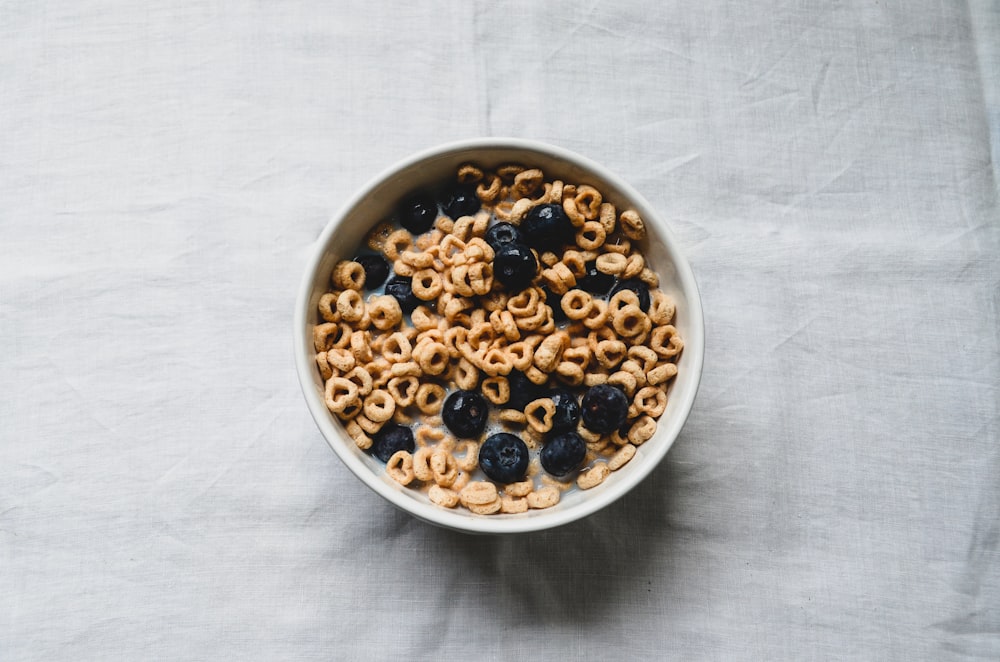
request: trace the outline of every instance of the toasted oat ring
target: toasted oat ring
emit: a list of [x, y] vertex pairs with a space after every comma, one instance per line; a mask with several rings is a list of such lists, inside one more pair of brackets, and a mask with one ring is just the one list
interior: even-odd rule
[[444, 487], [448, 487], [453, 484], [458, 475], [458, 467], [455, 459], [449, 451], [438, 446], [432, 453], [430, 457], [429, 463], [435, 483]]
[[533, 509], [542, 509], [554, 506], [560, 501], [560, 490], [552, 486], [545, 486], [528, 494], [526, 497], [529, 507]]
[[413, 294], [419, 299], [426, 301], [434, 300], [440, 295], [443, 290], [443, 286], [441, 275], [432, 268], [423, 268], [413, 274], [411, 286]]
[[605, 231], [606, 236], [612, 234], [616, 228], [616, 210], [613, 204], [605, 202], [600, 207], [598, 219]]
[[429, 500], [437, 505], [447, 508], [453, 508], [457, 506], [459, 502], [459, 494], [452, 490], [435, 484], [430, 486], [428, 493]]
[[336, 309], [336, 303], [339, 295], [331, 292], [327, 292], [322, 295], [318, 303], [318, 311], [322, 319], [326, 322], [336, 323], [341, 321], [340, 316]]
[[[608, 252], [600, 255], [596, 258], [596, 267], [598, 271], [611, 275], [617, 276], [621, 274], [627, 263], [627, 258], [622, 254], [615, 252]], [[609, 246], [605, 243], [605, 247]]]
[[500, 196], [502, 185], [501, 178], [495, 174], [490, 173], [483, 176], [483, 180], [476, 186], [476, 193], [482, 202], [489, 205], [496, 201]]
[[515, 322], [519, 329], [526, 331], [536, 331], [541, 332], [543, 326], [551, 321], [551, 310], [548, 306], [538, 305], [536, 310], [531, 316], [516, 317]]
[[645, 261], [642, 255], [638, 253], [632, 253], [627, 256], [626, 266], [624, 267], [620, 276], [623, 279], [630, 279], [638, 277], [642, 272], [645, 267]]
[[391, 394], [387, 391], [380, 389], [374, 389], [365, 397], [363, 411], [364, 415], [370, 420], [377, 423], [383, 423], [391, 419], [396, 410], [396, 404]]
[[380, 357], [365, 365], [364, 369], [370, 376], [372, 380], [372, 388], [381, 388], [387, 384], [390, 378], [397, 376], [404, 376], [408, 373], [395, 373], [394, 367], [401, 364], [391, 364], [385, 359]]
[[388, 379], [407, 377], [422, 377], [423, 371], [417, 363], [412, 359], [402, 362], [389, 364], [388, 375]]
[[363, 317], [365, 310], [365, 304], [361, 295], [357, 290], [347, 289], [340, 294], [337, 300], [337, 310], [343, 320], [350, 323], [359, 321]]
[[502, 498], [498, 496], [494, 501], [487, 504], [466, 504], [466, 508], [472, 512], [479, 515], [488, 515], [496, 513], [501, 510], [503, 503]]
[[487, 481], [474, 481], [467, 484], [461, 491], [459, 495], [462, 503], [467, 507], [470, 505], [485, 505], [491, 503], [497, 499], [499, 495], [495, 484]]
[[491, 377], [503, 376], [509, 374], [513, 368], [513, 361], [507, 352], [495, 347], [488, 350], [483, 359], [482, 369]]
[[393, 232], [386, 239], [383, 247], [383, 251], [385, 255], [390, 261], [394, 262], [400, 259], [402, 252], [407, 250], [413, 246], [413, 239], [411, 234], [405, 230], [401, 229]]
[[605, 326], [609, 318], [609, 311], [607, 303], [601, 299], [592, 299], [592, 306], [587, 315], [582, 321], [583, 325], [588, 329], [594, 330]]
[[433, 264], [434, 260], [434, 256], [430, 253], [423, 251], [403, 250], [400, 254], [398, 259], [404, 263], [416, 269], [421, 269], [430, 268]]
[[408, 451], [400, 450], [392, 455], [386, 465], [386, 472], [392, 479], [404, 486], [412, 482], [415, 478], [413, 457]]
[[421, 343], [413, 350], [413, 356], [424, 373], [428, 375], [438, 375], [445, 371], [448, 366], [450, 358], [447, 348], [444, 344], [439, 342], [430, 341]]
[[614, 315], [627, 306], [632, 306], [639, 307], [639, 299], [637, 293], [629, 289], [621, 289], [612, 296], [608, 303], [610, 313]]
[[325, 396], [324, 398], [326, 405], [331, 412], [336, 413], [344, 412], [347, 407], [359, 401], [359, 388], [357, 384], [350, 380], [342, 377], [333, 377], [328, 379], [325, 385]]
[[430, 458], [436, 448], [427, 445], [418, 447], [413, 455], [413, 468], [415, 476], [418, 480], [425, 481], [433, 481], [433, 472], [430, 467]]
[[578, 364], [568, 361], [562, 361], [556, 365], [555, 374], [566, 383], [576, 386], [582, 384], [586, 376], [584, 371]]
[[400, 376], [391, 378], [387, 384], [387, 389], [398, 407], [406, 407], [413, 404], [420, 384], [417, 376]]
[[358, 365], [343, 376], [344, 378], [354, 383], [358, 388], [358, 393], [361, 398], [366, 397], [371, 391], [373, 387], [373, 378], [367, 368]]
[[530, 287], [521, 291], [520, 293], [509, 298], [507, 304], [507, 309], [512, 313], [515, 318], [525, 317], [529, 317], [536, 314], [541, 297], [540, 290], [534, 287]]
[[533, 490], [534, 484], [532, 480], [528, 479], [520, 482], [507, 484], [504, 487], [504, 493], [509, 496], [514, 497], [524, 497]]
[[574, 200], [577, 208], [587, 220], [593, 220], [598, 218], [602, 202], [602, 195], [597, 189], [589, 185], [582, 185], [577, 188]]
[[412, 353], [412, 347], [410, 342], [404, 334], [400, 332], [396, 332], [391, 334], [383, 341], [381, 353], [384, 358], [392, 363], [401, 363], [410, 360]]
[[628, 442], [636, 446], [640, 445], [651, 438], [655, 433], [657, 425], [656, 421], [648, 415], [644, 415], [637, 420], [628, 430], [627, 438]]
[[564, 332], [558, 332], [546, 337], [534, 352], [533, 359], [534, 366], [545, 373], [552, 372], [558, 363], [565, 348], [569, 346], [569, 336]]
[[330, 363], [328, 359], [328, 352], [318, 352], [315, 357], [316, 363], [322, 378], [324, 381], [331, 378], [335, 375], [334, 368]]
[[645, 372], [652, 370], [658, 362], [659, 358], [651, 348], [645, 345], [638, 345], [628, 348], [628, 357], [638, 362], [641, 362], [642, 368]]
[[534, 168], [520, 172], [515, 175], [511, 189], [511, 193], [517, 198], [528, 198], [541, 188], [544, 181], [544, 175], [541, 169]]
[[353, 354], [349, 350], [338, 348], [334, 348], [326, 352], [326, 359], [330, 366], [343, 373], [346, 373], [355, 367], [356, 361]]
[[327, 323], [319, 324], [313, 327], [313, 332], [314, 346], [317, 352], [328, 351], [334, 348], [344, 348], [349, 346], [352, 331], [350, 326], [343, 322], [341, 323]]
[[561, 301], [561, 307], [567, 318], [574, 320], [583, 320], [589, 315], [594, 306], [594, 300], [591, 294], [581, 289], [572, 289], [565, 293]]
[[433, 383], [425, 382], [420, 385], [415, 396], [415, 403], [420, 412], [426, 415], [433, 415], [440, 412], [445, 396], [445, 390], [442, 386]]
[[626, 346], [621, 340], [605, 340], [598, 342], [593, 352], [599, 363], [603, 367], [610, 370], [614, 368], [622, 362], [626, 356]]
[[576, 278], [568, 266], [562, 262], [556, 262], [549, 268], [542, 270], [541, 275], [542, 279], [553, 293], [561, 295], [576, 285]]
[[452, 379], [459, 388], [465, 390], [473, 390], [478, 386], [480, 375], [478, 368], [467, 358], [463, 357], [458, 362], [455, 368], [455, 373]]
[[660, 290], [656, 290], [652, 293], [651, 300], [651, 304], [648, 313], [653, 323], [658, 326], [669, 324], [673, 319], [675, 312], [675, 305], [672, 299], [666, 294]]
[[508, 379], [503, 376], [490, 376], [483, 380], [481, 386], [481, 390], [483, 394], [489, 401], [495, 405], [502, 405], [509, 401], [510, 395], [510, 389]]
[[636, 448], [632, 443], [627, 443], [620, 447], [609, 460], [607, 466], [612, 471], [616, 471], [629, 462], [636, 455]]
[[550, 398], [540, 398], [531, 402], [526, 406], [524, 411], [527, 424], [538, 432], [543, 433], [547, 432], [551, 429], [556, 411], [556, 407], [554, 401]]
[[576, 244], [581, 248], [585, 250], [595, 250], [603, 246], [606, 240], [606, 233], [602, 224], [598, 221], [589, 220], [583, 223], [577, 232], [575, 238]]
[[641, 333], [648, 332], [651, 327], [651, 323], [647, 315], [636, 305], [629, 304], [613, 313], [612, 320], [612, 325], [616, 333], [621, 337], [630, 338], [640, 335]]
[[477, 262], [470, 265], [468, 272], [469, 284], [474, 295], [486, 295], [491, 291], [494, 281], [493, 267], [492, 262]]
[[455, 456], [455, 460], [458, 467], [461, 471], [468, 472], [474, 471], [478, 465], [479, 444], [475, 441], [467, 440], [459, 443], [456, 447], [456, 452], [461, 454]]
[[358, 363], [365, 363], [369, 362], [373, 359], [373, 355], [371, 345], [371, 335], [366, 331], [356, 330], [351, 334], [350, 341], [350, 350]]
[[619, 370], [609, 375], [606, 383], [616, 386], [622, 389], [629, 398], [632, 398], [638, 386], [638, 383], [634, 375], [623, 370]]
[[508, 514], [514, 514], [527, 512], [528, 508], [528, 503], [526, 498], [518, 498], [504, 494], [501, 498], [500, 512]]
[[526, 424], [526, 418], [524, 413], [516, 409], [508, 408], [506, 409], [501, 409], [498, 415], [498, 419], [503, 422], [518, 425], [522, 425]]
[[360, 263], [352, 261], [341, 261], [335, 267], [331, 277], [333, 284], [339, 289], [345, 290], [349, 289], [354, 290], [360, 290], [364, 287], [365, 281], [365, 272], [363, 267]]
[[520, 341], [510, 344], [506, 350], [511, 359], [513, 367], [520, 371], [526, 370], [533, 362], [534, 347], [530, 342], [524, 341]]
[[477, 183], [483, 179], [484, 173], [479, 167], [471, 163], [465, 163], [460, 165], [457, 171], [456, 179], [459, 183], [468, 184]]
[[397, 299], [390, 295], [384, 295], [373, 298], [368, 305], [368, 312], [370, 316], [372, 324], [379, 330], [383, 331], [391, 329], [398, 325], [402, 320], [402, 312]]
[[608, 252], [619, 254], [627, 258], [631, 251], [631, 242], [629, 239], [622, 237], [618, 237], [614, 243], [606, 243], [603, 249]]
[[647, 386], [640, 389], [634, 396], [634, 404], [641, 413], [657, 418], [663, 414], [667, 404], [667, 397], [663, 390], [652, 386]]
[[650, 346], [660, 357], [669, 359], [679, 355], [683, 348], [683, 341], [680, 336], [675, 327], [671, 325], [657, 326], [652, 332], [650, 338]]
[[597, 462], [588, 470], [580, 474], [577, 480], [577, 484], [581, 489], [586, 490], [591, 489], [602, 483], [610, 475], [611, 470], [606, 462]]
[[648, 381], [650, 385], [656, 386], [662, 384], [677, 375], [678, 371], [676, 364], [670, 363], [664, 363], [651, 370], [648, 374]]
[[629, 209], [622, 212], [619, 218], [619, 226], [623, 234], [630, 239], [635, 240], [641, 240], [645, 235], [645, 226], [643, 221], [636, 210]]

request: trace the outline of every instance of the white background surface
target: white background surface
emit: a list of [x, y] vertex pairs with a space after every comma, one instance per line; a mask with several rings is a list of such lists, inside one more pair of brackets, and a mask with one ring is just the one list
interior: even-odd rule
[[[1000, 658], [1000, 284], [997, 188], [998, 9], [987, 1], [704, 2], [460, 3], [397, 7], [311, 2], [0, 2], [0, 659], [428, 659], [928, 660]], [[662, 466], [627, 498], [585, 521], [542, 535], [492, 540], [437, 530], [396, 512], [347, 472], [319, 436], [299, 392], [292, 361], [290, 319], [305, 260], [328, 217], [368, 178], [415, 150], [454, 139], [490, 135], [529, 136], [578, 151], [619, 173], [668, 216], [700, 279], [709, 344], [701, 392], [688, 425]]]

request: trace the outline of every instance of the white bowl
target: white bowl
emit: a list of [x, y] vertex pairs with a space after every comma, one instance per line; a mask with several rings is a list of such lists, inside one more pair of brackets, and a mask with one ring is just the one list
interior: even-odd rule
[[[700, 295], [692, 272], [662, 216], [628, 184], [597, 163], [561, 148], [525, 139], [486, 138], [450, 143], [415, 154], [378, 175], [349, 200], [324, 228], [306, 270], [296, 305], [293, 330], [296, 363], [302, 390], [312, 415], [330, 447], [362, 482], [394, 505], [420, 519], [444, 527], [472, 533], [518, 533], [556, 527], [584, 517], [604, 508], [636, 486], [659, 464], [678, 435], [692, 408], [701, 376], [704, 352], [704, 329]], [[435, 505], [420, 491], [403, 487], [387, 476], [382, 463], [359, 450], [337, 419], [325, 408], [324, 386], [316, 366], [311, 329], [317, 320], [317, 301], [327, 289], [334, 263], [352, 257], [366, 234], [377, 222], [387, 218], [398, 201], [406, 194], [423, 187], [437, 185], [453, 177], [459, 165], [469, 161], [488, 169], [509, 161], [543, 169], [547, 180], [558, 178], [570, 183], [591, 184], [620, 209], [631, 207], [637, 210], [647, 226], [647, 237], [638, 245], [650, 266], [660, 275], [660, 288], [675, 299], [677, 312], [674, 323], [685, 343], [667, 405], [653, 437], [639, 447], [632, 461], [592, 490], [572, 490], [554, 507], [517, 514], [482, 516], [463, 509], [448, 509]]]

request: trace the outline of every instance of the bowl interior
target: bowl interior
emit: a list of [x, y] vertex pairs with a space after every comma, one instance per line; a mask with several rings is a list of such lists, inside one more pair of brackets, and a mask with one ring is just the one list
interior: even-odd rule
[[[700, 381], [704, 347], [702, 310], [694, 276], [664, 221], [635, 190], [606, 169], [580, 156], [555, 147], [522, 140], [487, 139], [446, 145], [411, 157], [378, 176], [354, 196], [330, 222], [318, 240], [300, 292], [295, 319], [296, 360], [303, 391], [314, 419], [333, 450], [363, 482], [395, 505], [426, 521], [450, 528], [479, 533], [496, 533], [530, 531], [565, 524], [603, 508], [637, 484], [658, 464], [676, 438], [690, 410]], [[316, 367], [311, 331], [318, 319], [317, 304], [328, 285], [330, 272], [339, 260], [352, 258], [365, 235], [374, 225], [388, 217], [401, 197], [421, 187], [435, 186], [453, 177], [459, 165], [470, 161], [487, 170], [510, 161], [542, 169], [547, 179], [557, 178], [570, 183], [592, 185], [621, 210], [630, 207], [638, 211], [647, 225], [647, 237], [638, 244], [650, 267], [660, 275], [660, 288], [676, 300], [677, 312], [674, 323], [686, 345], [678, 361], [679, 372], [671, 388], [667, 406], [653, 438], [641, 445], [628, 465], [613, 473], [604, 483], [588, 491], [572, 490], [555, 507], [513, 515], [479, 516], [461, 509], [450, 510], [433, 505], [422, 492], [401, 486], [386, 475], [382, 463], [358, 449], [338, 420], [329, 413], [323, 401], [324, 385]]]

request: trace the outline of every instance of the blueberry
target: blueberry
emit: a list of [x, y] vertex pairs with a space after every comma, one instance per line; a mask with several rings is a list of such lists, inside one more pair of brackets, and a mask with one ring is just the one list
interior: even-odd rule
[[446, 215], [454, 219], [475, 214], [481, 207], [481, 202], [479, 198], [476, 194], [475, 186], [463, 184], [456, 184], [455, 186], [445, 191], [441, 199], [442, 207]]
[[635, 292], [639, 300], [639, 307], [644, 312], [648, 312], [650, 305], [650, 296], [648, 286], [643, 282], [637, 279], [628, 279], [630, 280], [619, 281], [610, 292], [609, 298], [614, 296], [618, 292], [625, 289]]
[[412, 453], [415, 449], [414, 435], [411, 429], [391, 422], [384, 425], [372, 438], [371, 453], [383, 462], [387, 462], [397, 451], [404, 450]]
[[585, 458], [587, 448], [583, 439], [577, 432], [569, 431], [550, 438], [540, 452], [539, 456], [541, 464], [545, 471], [554, 476], [563, 476], [578, 468]]
[[397, 276], [393, 276], [388, 282], [385, 287], [385, 293], [396, 298], [403, 313], [410, 313], [422, 302], [413, 294], [412, 287], [412, 282], [411, 278]]
[[518, 437], [509, 433], [502, 432], [490, 436], [483, 443], [479, 452], [479, 465], [487, 477], [497, 482], [506, 484], [523, 481], [529, 464], [529, 452], [525, 443]]
[[543, 285], [541, 288], [545, 295], [545, 302], [552, 310], [553, 321], [556, 323], [560, 323], [566, 321], [568, 319], [561, 305], [562, 299], [562, 295], [557, 295], [551, 292], [551, 291], [548, 287]]
[[593, 294], [603, 295], [608, 293], [614, 284], [615, 280], [614, 276], [598, 271], [596, 265], [596, 261], [591, 261], [586, 264], [586, 273], [584, 276], [577, 278], [577, 287]]
[[528, 247], [523, 244], [515, 243], [502, 244], [496, 251], [493, 264], [494, 277], [502, 283], [507, 290], [513, 292], [519, 292], [528, 286], [536, 276], [538, 264], [534, 255]]
[[486, 241], [496, 252], [502, 245], [514, 243], [519, 244], [524, 244], [524, 234], [515, 226], [506, 222], [500, 222], [490, 227], [487, 231], [485, 238]]
[[622, 390], [607, 384], [600, 384], [590, 388], [583, 397], [581, 407], [582, 424], [590, 430], [602, 434], [609, 434], [618, 429], [626, 422], [629, 405], [628, 398]]
[[581, 415], [581, 411], [576, 396], [569, 389], [559, 388], [551, 391], [548, 397], [554, 402], [556, 409], [553, 419], [551, 431], [558, 432], [575, 429]]
[[444, 404], [442, 412], [443, 421], [450, 431], [460, 438], [473, 438], [479, 436], [483, 431], [486, 425], [489, 408], [487, 401], [480, 393], [468, 390], [458, 390], [449, 395]]
[[425, 192], [418, 192], [407, 197], [400, 204], [397, 211], [401, 225], [411, 233], [420, 234], [429, 230], [436, 219], [438, 212], [438, 206], [430, 195]]
[[390, 267], [387, 261], [381, 255], [367, 254], [356, 257], [354, 261], [359, 263], [363, 266], [365, 273], [365, 289], [375, 289], [384, 283], [388, 276]]
[[509, 399], [505, 406], [511, 408], [523, 411], [526, 406], [533, 401], [547, 396], [547, 389], [542, 385], [538, 385], [528, 379], [523, 373], [513, 369], [508, 376], [510, 395]]
[[560, 204], [544, 204], [533, 207], [527, 214], [519, 227], [524, 234], [527, 245], [541, 252], [548, 250], [556, 252], [565, 244], [574, 243], [575, 228]]

